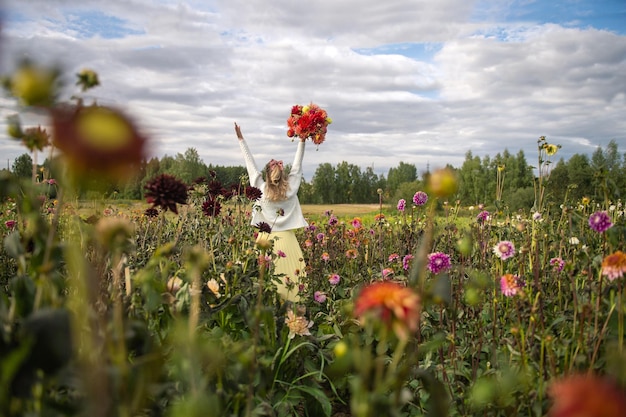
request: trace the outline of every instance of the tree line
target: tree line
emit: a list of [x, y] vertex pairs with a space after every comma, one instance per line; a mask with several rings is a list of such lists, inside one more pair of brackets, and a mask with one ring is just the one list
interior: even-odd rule
[[[430, 172], [428, 166], [419, 171], [416, 165], [409, 162], [401, 162], [395, 167], [389, 169], [386, 175], [375, 173], [372, 167], [364, 168], [344, 161], [334, 166], [329, 163], [319, 164], [310, 182], [303, 180], [299, 193], [302, 204], [376, 204], [382, 200], [389, 205], [402, 198], [409, 202], [416, 191], [422, 190]], [[479, 157], [468, 151], [460, 168], [449, 166], [456, 172], [459, 183], [458, 191], [454, 199], [465, 205], [492, 204], [496, 202], [504, 204], [511, 210], [530, 209], [533, 205], [537, 185], [538, 167], [528, 162], [522, 149], [514, 155], [506, 149], [493, 157], [487, 156]], [[623, 198], [626, 191], [626, 154], [620, 154], [616, 140], [612, 140], [605, 148], [597, 147], [591, 156], [584, 154], [575, 154], [568, 159], [540, 160], [537, 165], [545, 165], [543, 170], [546, 202], [560, 204], [566, 199], [573, 201], [586, 197], [597, 200], [604, 200], [607, 195]], [[103, 197], [136, 200], [143, 199], [144, 184], [158, 174], [170, 174], [189, 184], [202, 178], [219, 181], [226, 186], [247, 181], [246, 166], [206, 165], [200, 158], [196, 149], [190, 148], [181, 154], [144, 160], [138, 168], [136, 176], [123, 184], [108, 184], [105, 189], [91, 190], [88, 185], [78, 193], [81, 198]], [[36, 181], [43, 182], [47, 179], [54, 178], [58, 168], [48, 159], [33, 169], [33, 159], [26, 153], [15, 159], [11, 169], [14, 175], [27, 178], [34, 175]]]

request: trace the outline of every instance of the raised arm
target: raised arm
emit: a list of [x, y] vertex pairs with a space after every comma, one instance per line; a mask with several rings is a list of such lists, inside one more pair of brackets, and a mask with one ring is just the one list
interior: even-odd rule
[[244, 158], [250, 182], [250, 185], [260, 188], [263, 180], [261, 172], [260, 172], [252, 155], [242, 134], [239, 126], [235, 122], [235, 130]]

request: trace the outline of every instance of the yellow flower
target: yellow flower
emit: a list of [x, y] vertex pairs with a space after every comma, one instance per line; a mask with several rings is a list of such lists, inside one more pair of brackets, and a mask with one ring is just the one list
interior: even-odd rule
[[555, 155], [557, 152], [559, 147], [557, 145], [551, 144], [545, 144], [544, 147], [545, 150], [547, 155], [550, 156]]

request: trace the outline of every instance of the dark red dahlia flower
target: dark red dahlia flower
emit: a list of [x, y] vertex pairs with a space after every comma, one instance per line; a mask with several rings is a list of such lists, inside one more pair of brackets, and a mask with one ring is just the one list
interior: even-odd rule
[[177, 215], [177, 204], [186, 204], [188, 196], [188, 189], [187, 185], [177, 178], [168, 174], [161, 174], [152, 179], [144, 186], [146, 201], [156, 207], [160, 207], [165, 211], [170, 210]]
[[202, 210], [205, 215], [209, 217], [213, 217], [218, 216], [221, 211], [221, 206], [220, 202], [216, 199], [210, 197], [203, 203], [202, 208]]

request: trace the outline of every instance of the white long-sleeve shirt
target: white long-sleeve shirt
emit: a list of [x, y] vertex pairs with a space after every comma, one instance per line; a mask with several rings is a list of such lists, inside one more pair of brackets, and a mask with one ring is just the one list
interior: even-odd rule
[[[245, 140], [241, 139], [239, 143], [245, 159], [250, 185], [260, 189], [263, 193], [260, 199], [254, 203], [251, 224], [256, 225], [262, 222], [267, 223], [272, 229], [272, 231], [282, 231], [307, 227], [308, 224], [303, 215], [297, 194], [302, 178], [302, 162], [304, 154], [305, 144], [303, 141], [298, 142], [298, 146], [292, 166], [288, 176], [288, 186], [286, 199], [278, 201], [271, 201], [266, 198], [265, 193], [265, 183], [262, 173], [258, 168]], [[285, 215], [278, 215], [282, 210]]]

